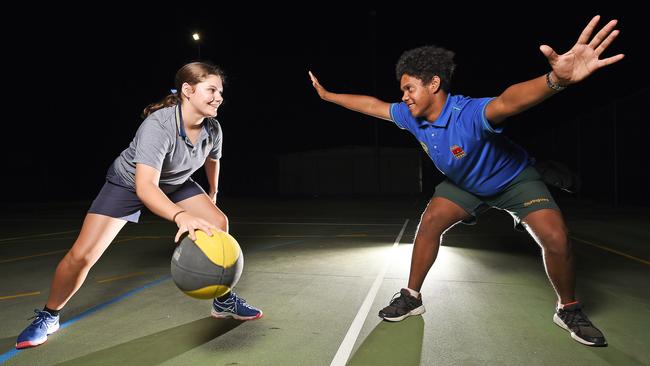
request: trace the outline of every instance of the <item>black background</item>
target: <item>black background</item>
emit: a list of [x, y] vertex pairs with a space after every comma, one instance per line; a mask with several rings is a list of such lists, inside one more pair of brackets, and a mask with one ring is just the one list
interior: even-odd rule
[[[5, 70], [5, 132], [2, 146], [4, 201], [92, 199], [102, 185], [106, 168], [131, 140], [141, 120], [141, 109], [167, 94], [179, 67], [192, 60], [208, 60], [221, 66], [226, 71], [225, 100], [217, 115], [225, 133], [221, 178], [227, 194], [259, 194], [253, 189], [256, 174], [273, 174], [269, 167], [279, 154], [353, 145], [419, 147], [415, 138], [384, 121], [373, 119], [320, 100], [311, 85], [306, 71], [312, 70], [330, 91], [374, 95], [387, 101], [398, 101], [401, 96], [393, 68], [402, 51], [430, 43], [454, 50], [457, 66], [451, 92], [475, 97], [496, 96], [511, 84], [542, 75], [550, 69], [538, 46], [549, 43], [559, 54], [569, 49], [594, 14], [602, 15], [599, 28], [612, 18], [619, 19], [620, 36], [603, 56], [625, 53], [626, 59], [604, 69], [540, 105], [510, 120], [506, 133], [540, 159], [565, 160], [552, 134], [562, 134], [568, 121], [617, 100], [648, 92], [647, 21], [639, 10], [618, 4], [598, 9], [563, 9], [531, 4], [533, 9], [478, 7], [467, 4], [426, 9], [413, 2], [384, 9], [350, 9], [338, 7], [311, 10], [270, 8], [251, 11], [221, 9], [216, 3], [194, 4], [191, 9], [177, 6], [136, 13], [126, 6], [85, 9], [44, 9], [15, 11], [18, 26], [3, 26]], [[647, 135], [649, 131], [645, 103], [626, 106], [640, 113], [618, 126], [619, 159], [621, 166], [637, 172], [634, 189], [647, 190], [648, 174]], [[611, 155], [612, 132], [593, 131], [602, 141], [602, 157]], [[203, 36], [199, 45], [190, 38], [195, 30]], [[250, 186], [231, 183], [235, 180], [251, 179]], [[431, 163], [426, 162], [429, 173], [436, 180]], [[603, 177], [611, 173], [603, 167]]]

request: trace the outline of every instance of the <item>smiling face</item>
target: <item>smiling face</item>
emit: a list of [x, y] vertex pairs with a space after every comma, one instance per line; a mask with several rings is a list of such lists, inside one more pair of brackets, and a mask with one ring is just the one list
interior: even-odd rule
[[420, 117], [425, 117], [431, 113], [431, 108], [433, 105], [433, 98], [435, 90], [432, 87], [436, 80], [435, 79], [430, 83], [425, 85], [420, 79], [406, 74], [401, 76], [400, 84], [400, 88], [403, 92], [402, 101], [406, 103], [412, 116], [417, 118]]
[[222, 77], [215, 75], [209, 75], [206, 79], [192, 86], [186, 83], [183, 86], [184, 92], [188, 98], [189, 102], [199, 115], [206, 117], [216, 117], [218, 108], [223, 103], [223, 86]]

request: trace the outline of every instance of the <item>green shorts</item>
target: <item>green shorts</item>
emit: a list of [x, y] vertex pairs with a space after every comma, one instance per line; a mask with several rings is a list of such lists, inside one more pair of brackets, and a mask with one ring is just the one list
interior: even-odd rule
[[477, 215], [491, 208], [495, 208], [507, 211], [513, 217], [515, 226], [522, 231], [521, 220], [532, 212], [543, 209], [551, 209], [560, 210], [537, 170], [532, 166], [528, 166], [501, 192], [492, 196], [477, 196], [462, 189], [447, 179], [440, 183], [435, 190], [434, 197], [443, 197], [457, 204], [473, 217], [462, 222], [466, 224], [475, 224]]

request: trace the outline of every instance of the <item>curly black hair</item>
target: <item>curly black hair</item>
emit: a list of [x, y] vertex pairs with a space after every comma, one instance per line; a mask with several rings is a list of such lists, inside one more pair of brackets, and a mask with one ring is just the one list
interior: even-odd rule
[[438, 76], [441, 81], [441, 89], [448, 92], [450, 91], [451, 80], [456, 64], [453, 62], [454, 52], [448, 50], [440, 47], [429, 45], [405, 51], [400, 57], [396, 65], [396, 77], [399, 82], [404, 74], [420, 79], [425, 84], [430, 83], [434, 76]]

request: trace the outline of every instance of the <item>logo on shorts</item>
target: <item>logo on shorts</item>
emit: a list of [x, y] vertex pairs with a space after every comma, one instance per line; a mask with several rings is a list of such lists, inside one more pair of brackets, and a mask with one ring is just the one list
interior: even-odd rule
[[460, 159], [466, 156], [466, 154], [462, 148], [457, 145], [452, 145], [450, 148], [451, 151], [457, 159]]
[[547, 202], [549, 202], [551, 201], [547, 198], [537, 198], [523, 203], [523, 206], [526, 207], [530, 206], [530, 205]]

